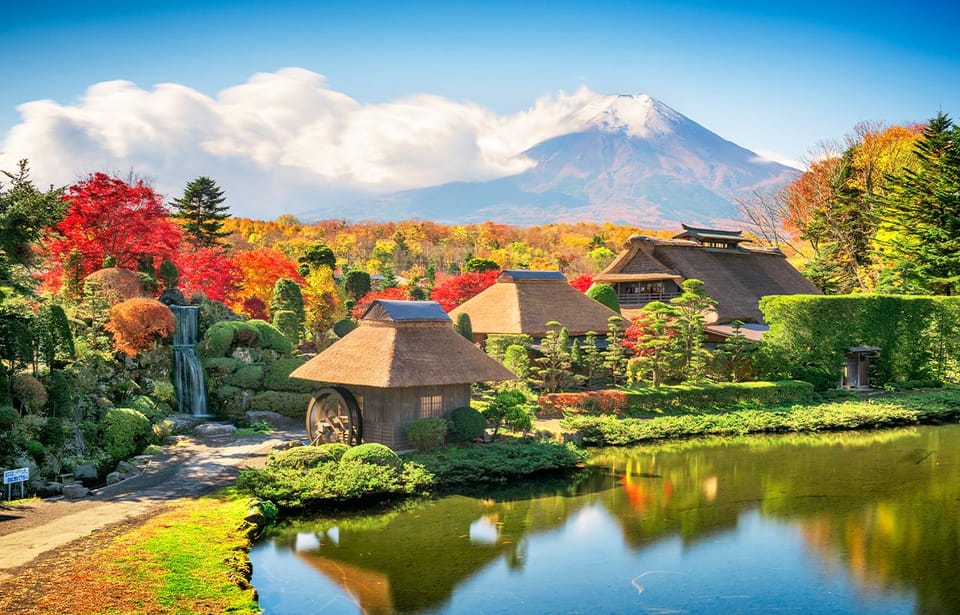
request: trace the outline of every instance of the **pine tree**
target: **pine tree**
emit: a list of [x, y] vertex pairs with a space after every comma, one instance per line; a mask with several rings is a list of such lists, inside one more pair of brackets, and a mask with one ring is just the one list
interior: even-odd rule
[[603, 364], [613, 384], [618, 385], [624, 384], [626, 380], [628, 358], [627, 349], [623, 346], [625, 328], [623, 319], [618, 316], [611, 316], [608, 320], [608, 332], [606, 338], [606, 349], [602, 352]]
[[682, 284], [682, 295], [671, 300], [683, 350], [683, 362], [684, 380], [697, 383], [705, 379], [707, 361], [710, 355], [704, 346], [705, 336], [705, 325], [704, 314], [716, 307], [716, 301], [707, 295], [702, 281], [695, 279], [687, 279]]
[[940, 113], [928, 123], [921, 139], [917, 143], [915, 151], [920, 165], [889, 178], [892, 183], [891, 189], [884, 199], [883, 224], [894, 235], [888, 250], [895, 260], [894, 266], [902, 275], [901, 287], [907, 292], [953, 295], [960, 293], [960, 129], [945, 113]]
[[540, 356], [535, 359], [531, 368], [531, 381], [537, 388], [546, 393], [551, 393], [570, 387], [575, 381], [572, 371], [572, 367], [569, 332], [557, 320], [546, 323], [547, 331], [540, 344]]
[[222, 230], [223, 222], [230, 216], [227, 212], [229, 208], [221, 204], [225, 201], [222, 190], [218, 187], [215, 181], [205, 176], [201, 176], [187, 184], [182, 197], [173, 201], [176, 212], [175, 217], [181, 222], [191, 242], [200, 247], [213, 247], [219, 245], [221, 239], [230, 234]]

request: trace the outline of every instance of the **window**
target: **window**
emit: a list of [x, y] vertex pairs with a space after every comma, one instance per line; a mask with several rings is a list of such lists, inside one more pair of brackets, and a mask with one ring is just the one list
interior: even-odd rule
[[438, 395], [421, 396], [420, 411], [419, 418], [427, 418], [442, 415], [443, 405], [443, 396], [438, 394]]

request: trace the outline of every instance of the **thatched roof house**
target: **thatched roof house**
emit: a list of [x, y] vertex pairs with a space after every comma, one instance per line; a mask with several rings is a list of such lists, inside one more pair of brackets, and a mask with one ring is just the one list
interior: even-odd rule
[[666, 301], [680, 295], [680, 284], [687, 279], [698, 279], [704, 282], [706, 292], [717, 301], [716, 313], [709, 319], [716, 323], [728, 323], [736, 319], [751, 323], [762, 323], [762, 315], [758, 306], [759, 298], [768, 295], [793, 294], [819, 294], [819, 290], [788, 263], [782, 252], [778, 248], [746, 247], [740, 244], [750, 241], [739, 232], [683, 226], [684, 231], [670, 240], [637, 235], [629, 237], [622, 253], [602, 272], [594, 278], [594, 282], [611, 284], [616, 287], [624, 316], [631, 315], [653, 300]]
[[308, 411], [308, 432], [315, 441], [380, 442], [398, 450], [408, 447], [404, 429], [417, 418], [438, 417], [453, 409], [470, 404], [470, 385], [475, 382], [514, 379], [513, 374], [453, 330], [451, 320], [436, 302], [422, 302], [378, 300], [373, 302], [360, 320], [356, 329], [291, 373], [292, 377], [341, 386], [329, 387], [331, 391], [317, 393]]
[[479, 341], [491, 334], [526, 334], [538, 339], [547, 334], [546, 322], [559, 321], [568, 331], [571, 336], [581, 336], [590, 331], [601, 333], [607, 331], [609, 318], [617, 313], [570, 286], [562, 273], [558, 271], [540, 271], [506, 270], [499, 275], [494, 284], [450, 312], [450, 316], [455, 319], [461, 312], [469, 315], [474, 336]]

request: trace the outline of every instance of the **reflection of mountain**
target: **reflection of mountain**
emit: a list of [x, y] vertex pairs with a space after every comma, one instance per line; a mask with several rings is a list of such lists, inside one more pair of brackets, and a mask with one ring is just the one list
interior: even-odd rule
[[[736, 528], [745, 516], [782, 519], [781, 528], [799, 528], [804, 545], [840, 577], [847, 575], [870, 594], [916, 594], [917, 613], [951, 612], [960, 601], [960, 588], [950, 574], [960, 565], [960, 425], [875, 432], [736, 438], [714, 441], [691, 441], [601, 452], [591, 460], [601, 468], [581, 476], [579, 484], [537, 492], [505, 491], [447, 497], [407, 511], [376, 517], [354, 517], [310, 528], [305, 542], [320, 542], [320, 548], [300, 548], [296, 555], [348, 590], [368, 613], [409, 612], [442, 608], [457, 590], [502, 557], [509, 569], [523, 569], [542, 556], [547, 534], [569, 524], [591, 522], [590, 510], [606, 510], [602, 517], [614, 520], [611, 534], [621, 533], [622, 543], [595, 546], [640, 554], [671, 537], [681, 537], [685, 548], [693, 548], [706, 539]], [[296, 531], [275, 540], [277, 546], [296, 549]], [[571, 567], [571, 579], [588, 574]], [[339, 527], [335, 540], [329, 538], [332, 526]]]

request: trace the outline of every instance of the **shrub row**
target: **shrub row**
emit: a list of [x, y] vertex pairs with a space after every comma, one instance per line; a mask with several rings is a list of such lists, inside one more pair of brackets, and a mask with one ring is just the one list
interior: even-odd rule
[[768, 432], [809, 432], [848, 429], [876, 428], [948, 420], [960, 417], [960, 392], [952, 390], [937, 393], [909, 394], [877, 400], [834, 402], [808, 406], [796, 406], [780, 410], [747, 410], [722, 413], [696, 414], [680, 416], [666, 416], [649, 419], [618, 419], [612, 416], [570, 416], [562, 422], [563, 428], [580, 432], [584, 444], [592, 446], [627, 445], [650, 440], [708, 435], [737, 435]]
[[722, 383], [715, 384], [666, 386], [626, 391], [614, 390], [548, 394], [540, 396], [537, 401], [542, 416], [559, 416], [564, 413], [609, 414], [660, 414], [671, 411], [696, 411], [744, 406], [772, 406], [810, 402], [814, 396], [814, 388], [810, 383], [798, 381]]

